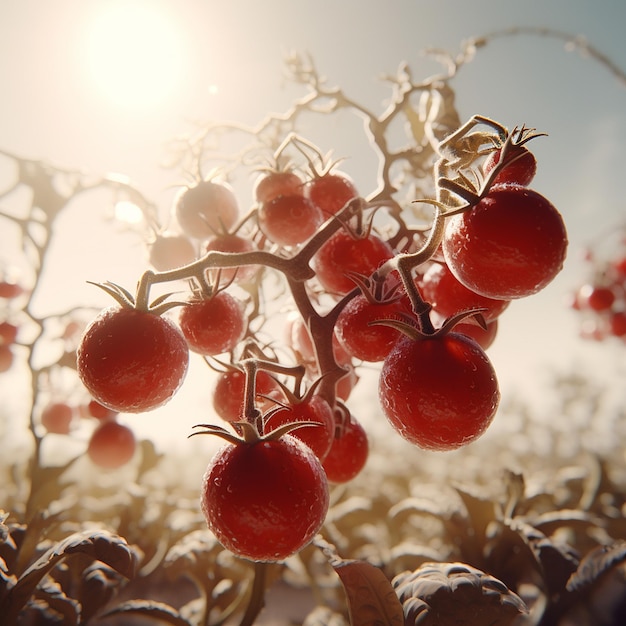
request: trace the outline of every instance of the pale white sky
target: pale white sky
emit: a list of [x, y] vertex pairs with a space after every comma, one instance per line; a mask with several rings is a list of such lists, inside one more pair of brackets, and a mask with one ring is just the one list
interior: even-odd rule
[[[428, 76], [435, 67], [420, 54], [428, 46], [455, 52], [463, 39], [515, 26], [546, 27], [584, 36], [619, 66], [626, 69], [626, 45], [623, 38], [626, 4], [620, 0], [472, 0], [348, 0], [294, 1], [282, 0], [217, 2], [194, 0], [106, 2], [102, 0], [25, 0], [0, 7], [0, 80], [4, 90], [0, 103], [0, 149], [99, 174], [115, 170], [126, 175], [165, 212], [181, 173], [160, 167], [168, 155], [165, 145], [173, 137], [189, 131], [193, 120], [258, 122], [266, 113], [286, 110], [293, 97], [303, 92], [285, 83], [282, 74], [282, 55], [289, 49], [310, 52], [322, 74], [363, 103], [377, 109], [388, 92], [379, 75], [394, 72], [402, 61], [408, 61], [416, 76]], [[535, 397], [552, 369], [587, 361], [593, 372], [613, 368], [614, 355], [577, 339], [577, 321], [563, 301], [584, 270], [579, 254], [582, 245], [626, 216], [623, 194], [623, 147], [626, 143], [626, 89], [598, 62], [564, 51], [561, 42], [533, 35], [493, 40], [454, 80], [459, 109], [466, 118], [477, 112], [512, 126], [524, 123], [550, 134], [535, 144], [540, 167], [534, 186], [563, 212], [572, 242], [566, 270], [544, 293], [513, 305], [501, 320], [500, 335], [491, 352], [505, 394], [520, 387], [527, 396]], [[104, 199], [92, 197], [94, 215], [85, 204], [72, 208], [59, 224], [59, 235], [40, 300], [42, 311], [50, 301], [73, 304], [106, 302], [86, 280], [116, 280], [131, 288], [145, 265], [135, 239], [107, 228], [94, 228], [93, 215], [102, 216]], [[142, 23], [161, 33], [156, 54], [160, 61], [156, 84], [150, 73], [135, 69], [130, 85], [115, 85], [98, 50], [112, 37], [107, 30], [125, 18], [104, 8], [138, 6], [140, 23], [131, 25], [141, 46]], [[193, 369], [183, 394], [162, 413], [165, 421], [174, 415], [185, 437], [191, 424], [206, 420], [206, 408], [196, 415], [188, 407], [207, 404], [203, 370]], [[373, 186], [371, 164], [350, 153], [344, 167], [363, 190]], [[340, 124], [333, 123], [319, 135], [338, 156], [350, 151]], [[129, 30], [116, 35], [115, 51], [125, 59], [124, 68], [132, 70], [137, 46], [124, 47]], [[14, 243], [8, 230], [0, 228], [0, 251], [10, 250]], [[120, 89], [133, 90], [142, 86], [132, 102], [119, 100]], [[161, 413], [135, 421], [151, 429]]]

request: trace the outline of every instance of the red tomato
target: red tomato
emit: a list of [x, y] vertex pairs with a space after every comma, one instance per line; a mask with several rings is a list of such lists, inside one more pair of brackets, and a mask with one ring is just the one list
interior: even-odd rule
[[362, 426], [351, 414], [349, 420], [343, 425], [343, 429], [339, 429], [334, 439], [330, 450], [323, 462], [323, 466], [330, 483], [345, 483], [356, 477], [365, 466], [369, 453], [369, 445], [366, 432]]
[[227, 444], [219, 450], [210, 463], [204, 476], [201, 497], [201, 507], [209, 527], [223, 546], [239, 556], [254, 561], [274, 562], [283, 560], [296, 553], [308, 544], [322, 526], [329, 506], [328, 483], [320, 462], [308, 447], [289, 434], [278, 439], [245, 444]]
[[14, 354], [9, 345], [0, 344], [0, 373], [4, 373], [10, 369], [13, 363], [14, 359]]
[[170, 320], [151, 313], [131, 308], [115, 306], [104, 310], [86, 328], [77, 350], [77, 370], [81, 380], [94, 399], [109, 408], [119, 412], [141, 412], [154, 409], [166, 403], [180, 387], [187, 372], [189, 356], [187, 343], [181, 332]]
[[[244, 402], [245, 374], [241, 371], [233, 369], [220, 374], [217, 379], [213, 391], [213, 408], [222, 419], [228, 422], [235, 422], [243, 419]], [[259, 409], [267, 409], [275, 404], [270, 400], [266, 400], [260, 396], [281, 399], [283, 395], [278, 384], [274, 378], [264, 370], [258, 370], [256, 378], [257, 405]]]
[[[525, 146], [511, 146], [507, 159], [508, 163], [499, 171], [492, 184], [509, 183], [515, 183], [526, 187], [533, 179], [536, 173], [537, 167], [537, 162], [533, 153], [528, 150]], [[483, 166], [483, 170], [486, 175], [490, 173], [500, 161], [501, 150], [494, 150], [487, 158]]]
[[101, 423], [92, 433], [87, 450], [88, 457], [98, 466], [107, 469], [116, 469], [126, 464], [133, 458], [136, 448], [136, 439], [131, 429], [113, 420], [109, 420]]
[[0, 298], [11, 299], [18, 297], [24, 293], [24, 288], [20, 284], [10, 281], [5, 280], [0, 282]]
[[0, 323], [0, 345], [8, 345], [13, 344], [16, 340], [18, 332], [18, 327], [10, 322], [5, 321]]
[[195, 239], [207, 239], [216, 233], [230, 230], [237, 222], [239, 215], [239, 209], [236, 197], [231, 187], [224, 183], [220, 183], [207, 180], [199, 183], [193, 187], [184, 189], [179, 195], [175, 204], [175, 211], [178, 222], [184, 233], [188, 236]]
[[337, 213], [351, 200], [359, 196], [359, 194], [354, 184], [346, 174], [335, 172], [316, 177], [307, 182], [304, 188], [304, 193], [307, 198], [320, 209], [326, 218]]
[[434, 263], [426, 272], [419, 282], [419, 287], [422, 297], [433, 306], [433, 311], [444, 319], [450, 317], [459, 312], [481, 308], [483, 317], [488, 321], [496, 319], [509, 305], [511, 301], [488, 298], [469, 289], [459, 282], [450, 270], [445, 264]]
[[199, 299], [192, 297], [185, 306], [181, 307], [179, 314], [179, 324], [183, 334], [191, 350], [204, 355], [216, 355], [233, 350], [243, 337], [246, 330], [246, 319], [242, 303], [225, 291], [221, 291], [208, 299]]
[[258, 225], [267, 238], [274, 243], [285, 246], [292, 246], [300, 244], [308, 240], [317, 230], [324, 220], [323, 216], [320, 210], [302, 195], [280, 195], [261, 205], [258, 211]]
[[92, 399], [87, 406], [87, 410], [90, 416], [103, 421], [108, 420], [114, 418], [118, 415], [118, 412], [106, 407], [97, 401]]
[[549, 201], [536, 192], [521, 186], [512, 184], [496, 186], [474, 207], [448, 219], [442, 245], [445, 260], [452, 273], [467, 288], [488, 298], [507, 300], [529, 296], [543, 289], [562, 269], [567, 249], [567, 234], [561, 215]]
[[73, 420], [74, 412], [73, 408], [64, 402], [53, 402], [44, 408], [41, 415], [41, 422], [47, 432], [57, 434], [69, 434], [72, 420]]
[[454, 332], [463, 334], [473, 339], [485, 350], [493, 344], [497, 335], [498, 327], [498, 318], [492, 321], [487, 323], [487, 329], [484, 328], [478, 324], [469, 321], [456, 324], [454, 328]]
[[173, 233], [163, 233], [158, 235], [149, 248], [149, 263], [158, 271], [168, 271], [188, 264], [192, 262], [196, 259], [196, 253], [193, 245], [187, 236]]
[[400, 336], [400, 332], [393, 327], [372, 323], [379, 321], [389, 320], [403, 321], [402, 314], [409, 315], [411, 311], [410, 305], [406, 299], [402, 299], [388, 303], [377, 303], [369, 301], [364, 295], [359, 294], [348, 303], [341, 312], [336, 322], [335, 331], [340, 343], [352, 357], [369, 362], [377, 362], [383, 360]]
[[294, 422], [302, 422], [307, 421], [320, 423], [318, 426], [305, 426], [290, 432], [292, 436], [306, 444], [321, 461], [325, 458], [329, 451], [334, 437], [335, 427], [333, 412], [329, 404], [321, 396], [313, 395], [302, 401], [276, 410], [266, 422], [265, 431], [270, 432], [283, 425]]
[[253, 193], [258, 204], [263, 204], [271, 201], [280, 196], [303, 195], [303, 181], [295, 172], [288, 170], [284, 171], [274, 171], [262, 174], [258, 178], [255, 183]]
[[579, 308], [587, 308], [596, 311], [606, 311], [611, 309], [616, 299], [616, 295], [612, 289], [608, 287], [597, 286], [590, 284], [584, 284], [579, 291], [576, 300]]
[[440, 450], [451, 450], [472, 442], [485, 432], [496, 412], [500, 396], [495, 372], [489, 359], [475, 341], [461, 334], [451, 333], [446, 335], [417, 340], [407, 337], [400, 339], [384, 361], [379, 380], [379, 397], [382, 408], [391, 425], [408, 441], [425, 449]]
[[[234, 253], [242, 253], [256, 251], [256, 245], [252, 240], [236, 234], [225, 233], [214, 236], [206, 243], [206, 252], [215, 251]], [[258, 265], [243, 265], [239, 267], [220, 268], [220, 274], [222, 282], [229, 282], [233, 280], [242, 281], [246, 281], [254, 277], [259, 269]]]
[[370, 276], [380, 265], [394, 256], [393, 251], [389, 245], [379, 237], [372, 233], [368, 237], [356, 238], [344, 230], [339, 230], [326, 241], [312, 258], [311, 265], [324, 289], [329, 292], [343, 295], [355, 288], [355, 284], [345, 273], [352, 272], [366, 276]]

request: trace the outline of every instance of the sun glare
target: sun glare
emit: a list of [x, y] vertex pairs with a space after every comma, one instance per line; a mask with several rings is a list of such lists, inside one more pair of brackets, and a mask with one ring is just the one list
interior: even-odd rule
[[102, 12], [94, 16], [93, 22], [87, 33], [87, 44], [86, 57], [90, 77], [99, 91], [117, 106], [129, 108], [153, 108], [164, 104], [179, 84], [184, 71], [183, 37], [178, 27], [167, 13], [153, 3], [128, 1], [104, 2]]

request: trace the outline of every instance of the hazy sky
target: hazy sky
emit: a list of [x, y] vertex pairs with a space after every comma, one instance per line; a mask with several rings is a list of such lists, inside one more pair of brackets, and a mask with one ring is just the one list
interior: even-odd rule
[[[147, 196], [166, 209], [181, 173], [161, 168], [167, 140], [191, 129], [190, 120], [258, 122], [266, 113], [285, 110], [298, 91], [285, 84], [282, 73], [283, 53], [292, 49], [310, 52], [322, 74], [374, 110], [389, 92], [379, 78], [407, 60], [416, 76], [428, 76], [433, 67], [420, 53], [428, 46], [455, 52], [463, 39], [515, 27], [543, 27], [583, 36], [620, 67], [626, 69], [626, 3], [621, 0], [356, 0], [173, 1], [24, 0], [3, 3], [0, 9], [0, 84], [0, 148], [31, 158], [45, 158], [61, 166], [99, 173], [115, 171], [128, 175]], [[602, 362], [603, 353], [576, 338], [576, 320], [563, 304], [568, 291], [581, 277], [580, 248], [624, 218], [623, 155], [626, 142], [626, 89], [597, 61], [564, 51], [563, 41], [530, 35], [493, 39], [453, 82], [461, 115], [484, 114], [511, 126], [524, 123], [550, 134], [535, 144], [541, 167], [534, 186], [562, 211], [569, 229], [571, 245], [567, 268], [545, 293], [514, 305], [501, 321], [501, 334], [492, 351], [504, 388], [544, 377], [551, 367], [579, 361]], [[63, 281], [70, 300], [84, 291], [85, 281], [119, 278], [121, 256], [107, 240], [84, 242], [89, 217], [81, 214], [66, 220], [56, 267], [75, 271]], [[158, 75], [134, 67], [138, 48], [160, 60]], [[369, 183], [354, 154], [345, 166], [362, 187]], [[159, 32], [157, 46], [144, 38], [147, 31]], [[125, 30], [120, 26], [126, 18], [141, 20]], [[110, 73], [116, 58], [125, 72]], [[8, 246], [4, 233], [0, 228], [0, 249]], [[130, 285], [139, 276], [133, 267], [129, 274]]]

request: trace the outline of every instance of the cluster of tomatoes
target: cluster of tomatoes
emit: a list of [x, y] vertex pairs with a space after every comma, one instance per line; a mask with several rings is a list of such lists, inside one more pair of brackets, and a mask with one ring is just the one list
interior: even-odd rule
[[[379, 399], [384, 415], [403, 438], [425, 449], [452, 450], [477, 439], [491, 423], [499, 403], [498, 381], [486, 351], [495, 336], [498, 319], [512, 300], [532, 295], [547, 285], [562, 268], [568, 242], [562, 217], [547, 199], [529, 188], [537, 161], [526, 146], [526, 132], [488, 139], [488, 150], [477, 152], [467, 165], [444, 164], [447, 177], [440, 198], [430, 201], [437, 211], [430, 228], [414, 227], [392, 210], [385, 227], [374, 226], [373, 211], [348, 176], [335, 168], [305, 174], [290, 166], [263, 172], [254, 187], [253, 208], [243, 215], [231, 186], [217, 179], [203, 180], [181, 191], [173, 210], [176, 228], [158, 235], [150, 248], [152, 267], [140, 280], [135, 296], [110, 282], [100, 286], [118, 301], [89, 324], [76, 351], [79, 377], [96, 401], [114, 412], [147, 412], [166, 403], [182, 385], [194, 351], [217, 371], [212, 403], [223, 424], [201, 424], [199, 432], [221, 436], [226, 442], [207, 467], [200, 501], [210, 529], [234, 553], [255, 561], [280, 561], [305, 546], [323, 525], [329, 499], [329, 485], [354, 479], [367, 462], [368, 442], [365, 430], [348, 408], [362, 363], [380, 364]], [[164, 295], [150, 302], [149, 291], [155, 283], [186, 279], [191, 287], [185, 301], [173, 302]], [[267, 318], [280, 314], [286, 346], [261, 341]], [[290, 305], [271, 310], [271, 301], [288, 292]], [[282, 274], [281, 288], [270, 291]], [[480, 184], [470, 184], [470, 171]]]
[[587, 254], [586, 259], [591, 265], [591, 277], [573, 294], [572, 307], [583, 316], [580, 333], [583, 338], [601, 341], [611, 338], [616, 338], [622, 341], [626, 341], [626, 236], [621, 228], [618, 232], [620, 237], [619, 246], [611, 251], [609, 258], [597, 258], [590, 250]]

